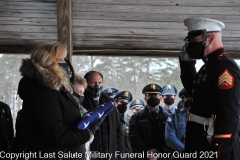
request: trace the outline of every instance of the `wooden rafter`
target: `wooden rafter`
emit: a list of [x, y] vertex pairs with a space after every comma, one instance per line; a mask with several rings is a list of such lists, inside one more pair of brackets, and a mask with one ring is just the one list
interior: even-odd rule
[[72, 5], [71, 0], [57, 0], [57, 11], [58, 29], [58, 41], [63, 43], [67, 45], [67, 51], [68, 51], [67, 55], [67, 59], [71, 61], [72, 52], [73, 48], [72, 41]]

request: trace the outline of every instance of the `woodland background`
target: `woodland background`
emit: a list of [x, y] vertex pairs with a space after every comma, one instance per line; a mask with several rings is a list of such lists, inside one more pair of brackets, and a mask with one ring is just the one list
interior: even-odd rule
[[[90, 70], [96, 70], [102, 73], [104, 77], [103, 81], [103, 85], [104, 89], [106, 88], [113, 87], [118, 89], [121, 91], [125, 90], [131, 92], [134, 99], [138, 98], [143, 99], [144, 95], [143, 96], [142, 91], [143, 87], [150, 83], [157, 83], [162, 87], [166, 84], [171, 84], [175, 85], [179, 92], [182, 88], [182, 84], [180, 78], [180, 70], [179, 65], [178, 58], [174, 58], [138, 57], [117, 57], [95, 56], [72, 56], [72, 62], [75, 72], [83, 76], [87, 72]], [[2, 54], [4, 55], [0, 55], [0, 67], [1, 65], [0, 73], [0, 100], [8, 104], [12, 110], [12, 114], [14, 122], [18, 111], [22, 106], [22, 101], [17, 94], [17, 90], [19, 81], [21, 77], [19, 70], [21, 63], [21, 59], [30, 57], [27, 55], [6, 55]]]

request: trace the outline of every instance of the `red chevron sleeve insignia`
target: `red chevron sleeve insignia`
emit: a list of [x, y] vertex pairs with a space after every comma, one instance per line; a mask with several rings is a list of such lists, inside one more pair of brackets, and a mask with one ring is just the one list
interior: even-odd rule
[[227, 68], [218, 78], [218, 86], [219, 88], [224, 90], [232, 88], [234, 84], [234, 78], [229, 72]]

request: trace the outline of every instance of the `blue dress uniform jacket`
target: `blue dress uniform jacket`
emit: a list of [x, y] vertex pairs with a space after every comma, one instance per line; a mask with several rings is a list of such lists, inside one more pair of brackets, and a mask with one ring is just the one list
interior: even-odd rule
[[166, 116], [171, 116], [169, 115], [175, 114], [176, 107], [174, 106], [170, 109], [172, 110], [168, 110], [164, 107], [162, 107], [163, 109], [163, 111]]
[[188, 112], [183, 108], [184, 109], [178, 110], [180, 111], [176, 110], [175, 114], [172, 115], [168, 117], [165, 128], [165, 139], [168, 146], [179, 152], [183, 152], [183, 151], [185, 147], [185, 136], [186, 130], [187, 118], [186, 116]]
[[[154, 120], [151, 115], [147, 107], [131, 116], [131, 118], [129, 124], [129, 137], [133, 153], [143, 153], [144, 151], [144, 159], [148, 159], [147, 156], [147, 151], [154, 148], [158, 150], [161, 153], [163, 153], [166, 146], [164, 135], [165, 131], [165, 125], [167, 118], [168, 117], [164, 115], [162, 107], [160, 105], [159, 109], [157, 121], [157, 126], [154, 122]], [[137, 159], [139, 158], [134, 158]]]
[[[210, 118], [213, 113], [216, 117], [214, 128], [214, 135], [211, 144], [208, 143], [206, 136], [207, 125], [204, 131], [204, 125], [192, 121], [188, 121], [186, 129], [186, 135], [185, 150], [186, 152], [203, 151], [213, 151], [218, 153], [211, 156], [215, 158], [218, 157], [218, 160], [240, 160], [240, 135], [239, 131], [240, 119], [240, 72], [239, 67], [231, 57], [225, 52], [223, 48], [221, 48], [203, 58], [204, 64], [196, 75], [195, 65], [196, 61], [184, 61], [180, 60], [181, 74], [181, 80], [187, 92], [192, 94], [192, 101], [193, 103], [190, 110], [190, 113], [206, 118]], [[203, 155], [205, 159], [210, 158], [205, 155]]]

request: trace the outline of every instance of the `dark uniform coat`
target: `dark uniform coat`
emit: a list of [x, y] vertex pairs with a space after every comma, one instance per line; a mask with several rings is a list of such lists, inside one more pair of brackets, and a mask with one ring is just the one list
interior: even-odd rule
[[[113, 111], [107, 116], [106, 116], [104, 121], [101, 123], [107, 123], [109, 127], [108, 135], [104, 135], [107, 136], [109, 136], [108, 141], [109, 142], [108, 147], [108, 153], [112, 153], [113, 155], [112, 159], [116, 159], [115, 156], [115, 151], [119, 151], [122, 153], [124, 152], [123, 133], [121, 126], [121, 124], [117, 114], [116, 107], [114, 107]], [[102, 150], [102, 138], [100, 137], [100, 133], [99, 133], [102, 128], [100, 127], [95, 133], [93, 142], [90, 145], [90, 151], [97, 151], [103, 153]], [[85, 90], [84, 95], [84, 100], [82, 104], [84, 108], [88, 110], [89, 111], [94, 108], [98, 106], [97, 105], [91, 95], [87, 90]], [[102, 104], [110, 100], [111, 100], [109, 96], [102, 92], [99, 99], [99, 104]]]
[[[161, 106], [159, 106], [159, 110], [158, 114], [156, 118], [153, 118], [149, 111], [147, 107], [146, 107], [142, 110], [132, 115], [129, 124], [129, 136], [133, 154], [134, 153], [143, 153], [144, 151], [144, 159], [148, 159], [147, 156], [147, 151], [151, 149], [157, 149], [160, 153], [164, 152], [164, 149], [166, 146], [164, 135], [165, 131], [165, 126], [167, 118], [168, 117], [164, 115], [163, 110]], [[134, 158], [137, 159], [139, 158]]]
[[[204, 151], [212, 151], [218, 154], [212, 155], [212, 152], [208, 152], [211, 157], [218, 158], [218, 160], [240, 160], [240, 132], [239, 128], [240, 122], [240, 72], [239, 67], [231, 57], [221, 48], [203, 58], [204, 64], [196, 75], [195, 65], [196, 61], [184, 61], [180, 60], [181, 74], [181, 80], [187, 92], [192, 94], [192, 101], [193, 103], [190, 109], [190, 113], [206, 118], [210, 118], [212, 114], [216, 116], [214, 127], [214, 135], [211, 144], [208, 143], [206, 136], [206, 132], [204, 129], [204, 125], [191, 121], [187, 121], [186, 133], [185, 152]], [[208, 159], [207, 155], [203, 155], [203, 158]]]
[[[47, 159], [60, 159], [64, 153], [70, 155], [76, 153], [82, 153], [84, 157], [85, 149], [85, 144], [90, 138], [89, 130], [81, 131], [77, 130], [77, 124], [81, 118], [78, 104], [74, 100], [70, 92], [69, 92], [63, 87], [59, 90], [54, 89], [52, 84], [61, 86], [60, 80], [50, 71], [40, 66], [28, 59], [23, 61], [20, 71], [24, 77], [19, 81], [18, 92], [20, 97], [23, 101], [22, 110], [22, 117], [23, 135], [26, 146], [26, 152], [37, 153], [38, 158], [45, 153], [51, 153]], [[34, 159], [37, 157], [31, 157]]]
[[[126, 112], [123, 114], [124, 115], [120, 117], [120, 120], [122, 127], [124, 138], [124, 153], [131, 153], [132, 151], [131, 152], [131, 147], [129, 137], [129, 123], [130, 117]], [[132, 158], [126, 157], [126, 159], [130, 159]]]
[[0, 151], [3, 151], [7, 153], [11, 152], [13, 137], [14, 136], [13, 123], [11, 111], [10, 107], [5, 103], [0, 101]]

